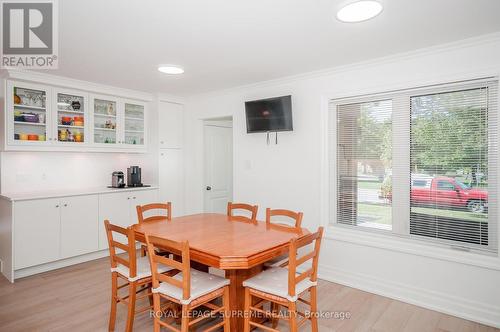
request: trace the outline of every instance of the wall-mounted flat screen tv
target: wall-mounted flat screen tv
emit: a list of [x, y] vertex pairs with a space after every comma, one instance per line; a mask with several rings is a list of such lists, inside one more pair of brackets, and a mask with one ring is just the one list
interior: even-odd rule
[[268, 132], [289, 131], [293, 130], [291, 95], [285, 96], [245, 102], [246, 117], [247, 123], [247, 133]]

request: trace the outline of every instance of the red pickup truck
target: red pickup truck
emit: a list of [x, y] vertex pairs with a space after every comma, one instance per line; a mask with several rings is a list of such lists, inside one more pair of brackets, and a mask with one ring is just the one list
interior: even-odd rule
[[464, 208], [475, 213], [482, 213], [486, 211], [488, 202], [488, 192], [480, 189], [474, 189], [453, 178], [447, 177], [434, 177], [423, 175], [419, 175], [413, 174], [411, 178], [411, 200], [412, 204], [423, 205], [437, 205], [451, 207]]

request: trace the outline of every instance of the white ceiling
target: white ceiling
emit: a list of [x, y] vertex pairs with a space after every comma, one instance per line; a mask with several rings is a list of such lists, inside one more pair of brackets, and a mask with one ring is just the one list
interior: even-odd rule
[[[174, 0], [65, 0], [59, 2], [60, 11], [59, 20], [60, 69], [49, 73], [63, 76], [149, 92], [160, 92], [185, 95], [231, 87], [365, 60], [467, 38], [500, 30], [500, 0], [385, 0], [385, 10], [373, 20], [356, 24], [341, 23], [334, 18], [337, 7], [341, 0]], [[185, 67], [186, 73], [178, 77], [170, 77], [157, 71], [157, 64], [177, 64]]]

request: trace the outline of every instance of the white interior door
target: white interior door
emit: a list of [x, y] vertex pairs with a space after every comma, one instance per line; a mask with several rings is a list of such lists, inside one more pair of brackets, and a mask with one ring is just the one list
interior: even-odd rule
[[232, 200], [232, 158], [232, 128], [221, 126], [205, 125], [204, 129], [205, 137], [205, 189], [204, 187], [205, 202], [204, 206], [205, 212], [225, 213], [228, 201]]

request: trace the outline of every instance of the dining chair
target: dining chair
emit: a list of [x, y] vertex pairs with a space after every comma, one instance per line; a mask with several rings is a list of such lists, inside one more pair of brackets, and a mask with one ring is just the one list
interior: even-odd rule
[[[136, 206], [137, 214], [139, 223], [149, 222], [161, 220], [166, 220], [170, 221], [172, 218], [172, 205], [170, 201], [166, 203], [153, 203], [144, 205], [140, 205]], [[158, 214], [152, 215], [148, 217], [145, 217], [146, 212], [151, 210], [160, 211], [165, 211], [167, 214]]]
[[[172, 218], [172, 205], [170, 201], [166, 203], [152, 203], [144, 205], [137, 205], [136, 208], [138, 220], [138, 223], [144, 223], [164, 220], [169, 222]], [[145, 245], [141, 245], [141, 256], [146, 256], [147, 249]], [[168, 255], [169, 253], [160, 249], [158, 253], [162, 253], [164, 255]], [[152, 215], [147, 216], [149, 210]], [[158, 211], [164, 211], [163, 214]]]
[[[257, 222], [257, 216], [258, 206], [256, 205], [251, 205], [243, 203], [236, 203], [228, 202], [227, 207], [227, 215], [231, 217], [232, 220], [239, 221], [247, 222], [256, 224]], [[250, 217], [243, 215], [236, 215], [234, 214], [235, 210], [244, 210], [251, 214], [251, 217]]]
[[[146, 234], [146, 240], [152, 275], [152, 286], [154, 313], [154, 331], [159, 332], [162, 326], [172, 331], [180, 331], [166, 320], [162, 320], [161, 303], [162, 298], [182, 306], [181, 327], [180, 332], [188, 332], [190, 327], [212, 317], [217, 314], [222, 314], [222, 320], [205, 330], [210, 332], [223, 326], [224, 332], [230, 332], [229, 309], [229, 280], [190, 268], [190, 250], [188, 241], [178, 242]], [[156, 251], [158, 247], [164, 248], [178, 256], [180, 260], [175, 260], [167, 257], [158, 255]], [[210, 310], [209, 314], [191, 318], [192, 311], [202, 305]], [[172, 276], [163, 275], [159, 269], [160, 264], [174, 269], [179, 272]], [[218, 306], [211, 301], [222, 298], [222, 305]]]
[[[136, 257], [136, 247], [135, 234], [131, 227], [127, 228], [123, 228], [112, 224], [107, 220], [104, 221], [108, 240], [111, 264], [112, 293], [111, 300], [111, 306], [109, 322], [109, 331], [113, 331], [115, 326], [117, 306], [118, 302], [128, 306], [126, 326], [126, 331], [132, 331], [135, 314], [151, 309], [151, 305], [136, 310], [136, 301], [143, 298], [149, 297], [151, 303], [152, 294], [151, 289], [152, 282], [150, 265], [148, 257]], [[128, 295], [121, 297], [117, 292], [128, 285]], [[126, 239], [126, 243], [118, 241], [114, 234], [119, 233]], [[168, 267], [163, 266], [157, 270], [160, 273], [164, 273], [172, 269]], [[126, 252], [126, 257], [117, 254], [118, 249]], [[126, 282], [118, 286], [118, 279], [122, 279]], [[136, 295], [146, 290], [146, 294], [138, 296]]]
[[[292, 231], [301, 232], [301, 224], [303, 216], [303, 212], [296, 212], [288, 210], [282, 209], [274, 209], [266, 208], [266, 223], [267, 227], [269, 227], [285, 231]], [[284, 266], [287, 264], [287, 254], [285, 254], [274, 258], [264, 264], [265, 268]], [[281, 219], [273, 222], [272, 217], [278, 217]], [[291, 223], [286, 223], [285, 220], [291, 221]]]
[[[298, 239], [291, 239], [289, 247], [289, 263], [287, 268], [276, 267], [266, 270], [243, 282], [245, 289], [245, 299], [244, 332], [249, 332], [252, 327], [259, 327], [268, 331], [280, 331], [276, 329], [279, 319], [283, 318], [289, 321], [290, 331], [295, 332], [309, 319], [313, 332], [318, 332], [317, 311], [317, 277], [318, 261], [323, 231], [323, 226], [316, 232]], [[251, 320], [253, 311], [272, 319], [272, 328]], [[298, 257], [298, 250], [314, 242], [314, 250]], [[310, 313], [298, 312], [297, 305], [298, 300], [310, 306]], [[311, 260], [311, 266], [303, 272], [298, 272], [297, 268], [301, 265]], [[287, 308], [288, 314], [283, 317], [278, 314], [281, 305]], [[270, 310], [263, 310], [263, 303], [271, 302]], [[308, 291], [311, 297], [307, 300], [300, 297]], [[259, 300], [255, 305], [254, 297]]]

